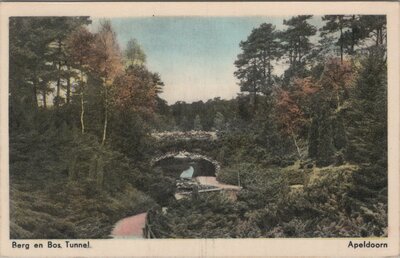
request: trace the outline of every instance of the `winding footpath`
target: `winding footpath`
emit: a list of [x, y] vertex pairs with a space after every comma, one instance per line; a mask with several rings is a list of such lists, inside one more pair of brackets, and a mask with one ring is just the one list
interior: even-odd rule
[[143, 235], [143, 230], [145, 226], [147, 213], [141, 213], [136, 215], [125, 218], [117, 222], [111, 234], [112, 238], [128, 238], [139, 239], [144, 238]]

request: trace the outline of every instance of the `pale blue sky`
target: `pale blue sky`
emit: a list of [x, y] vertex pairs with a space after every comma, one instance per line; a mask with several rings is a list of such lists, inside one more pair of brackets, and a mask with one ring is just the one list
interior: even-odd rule
[[[274, 24], [278, 30], [284, 28], [282, 19], [290, 17], [139, 17], [137, 18], [111, 18], [112, 25], [117, 35], [120, 46], [124, 48], [129, 39], [134, 38], [138, 40], [147, 55], [147, 66], [151, 71], [159, 73], [165, 84], [164, 91], [160, 96], [172, 104], [179, 100], [189, 102], [217, 97], [228, 99], [235, 97], [239, 91], [239, 87], [233, 74], [235, 68], [233, 63], [240, 52], [239, 42], [246, 39], [252, 29], [265, 22]], [[311, 23], [316, 24], [320, 22], [320, 17], [314, 17]], [[94, 18], [93, 26], [98, 25], [98, 20]], [[278, 73], [280, 69], [276, 69]]]

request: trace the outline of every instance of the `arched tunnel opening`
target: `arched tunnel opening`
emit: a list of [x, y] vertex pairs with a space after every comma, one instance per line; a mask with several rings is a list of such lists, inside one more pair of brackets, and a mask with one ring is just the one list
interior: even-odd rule
[[171, 156], [173, 157], [167, 157], [159, 160], [154, 163], [153, 168], [158, 171], [162, 172], [164, 175], [169, 176], [175, 178], [193, 178], [203, 176], [211, 176], [216, 177], [216, 166], [210, 161], [204, 158], [177, 157]]

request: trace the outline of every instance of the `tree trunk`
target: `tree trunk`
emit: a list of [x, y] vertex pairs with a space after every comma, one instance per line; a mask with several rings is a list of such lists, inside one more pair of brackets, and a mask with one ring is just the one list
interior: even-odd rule
[[[81, 98], [81, 112], [80, 116], [81, 128], [81, 133], [83, 134], [85, 133], [84, 116], [85, 111], [84, 106], [84, 89], [85, 91], [83, 75], [82, 71], [80, 71], [80, 78]], [[81, 63], [81, 68], [82, 66], [82, 61]]]
[[267, 76], [266, 71], [267, 70], [266, 57], [265, 51], [263, 51], [263, 80], [264, 88], [263, 90], [265, 94], [267, 91], [267, 87], [266, 83], [267, 79], [266, 80]]
[[46, 96], [47, 98], [46, 89], [43, 89], [42, 94], [43, 108], [46, 109], [47, 107], [47, 103]]
[[296, 41], [294, 41], [292, 42], [293, 52], [293, 65], [295, 65], [297, 61], [298, 53], [298, 47]]
[[61, 62], [59, 62], [58, 73], [57, 83], [56, 88], [56, 97], [55, 106], [58, 107], [59, 107], [60, 101], [60, 91], [61, 83], [60, 72]]
[[339, 38], [340, 42], [340, 54], [341, 64], [343, 64], [343, 30], [341, 26], [340, 31], [340, 40]]
[[[60, 103], [60, 96], [61, 78], [61, 60], [58, 60], [58, 74], [56, 90], [56, 99], [55, 105], [58, 107]], [[61, 39], [58, 39], [58, 51], [61, 56]], [[59, 58], [61, 58], [60, 56]]]
[[[253, 89], [253, 112], [256, 112], [257, 108], [257, 85], [255, 81], [253, 79], [252, 83]], [[257, 70], [257, 67], [256, 60], [253, 59], [253, 64], [251, 65], [253, 65], [252, 69]]]
[[272, 70], [271, 61], [269, 57], [268, 62], [268, 86], [271, 87], [272, 87]]
[[57, 97], [56, 103], [55, 103], [57, 107], [59, 106], [60, 98], [60, 78], [57, 79], [56, 95], [56, 99]]
[[104, 145], [106, 140], [107, 127], [108, 119], [108, 92], [106, 83], [106, 79], [104, 85], [105, 91], [104, 108], [105, 108], [104, 121], [103, 130], [102, 145]]
[[300, 65], [301, 61], [302, 57], [303, 57], [301, 51], [301, 36], [299, 36], [298, 41], [298, 62]]
[[108, 119], [108, 113], [107, 115], [108, 111], [107, 105], [106, 103], [105, 110], [105, 114], [103, 130], [102, 145], [104, 145], [106, 140], [107, 127]]
[[352, 31], [351, 35], [352, 39], [351, 44], [351, 55], [355, 54], [354, 53], [354, 48], [356, 43], [355, 40], [356, 42], [355, 37], [355, 27], [354, 29], [355, 24], [354, 26], [355, 20], [355, 15], [353, 15], [352, 18]]
[[84, 93], [82, 88], [81, 95], [81, 112], [80, 116], [81, 128], [81, 133], [83, 134], [85, 133], [84, 118], [84, 112], [85, 114], [84, 105]]
[[292, 138], [296, 147], [296, 149], [300, 159], [302, 158], [301, 155], [300, 150], [295, 137], [294, 133], [292, 133]]
[[[38, 108], [38, 103], [37, 90], [36, 77], [33, 81], [33, 99], [35, 108]], [[35, 74], [34, 76], [36, 76]]]
[[257, 93], [258, 92], [254, 91], [254, 113], [257, 109], [258, 102], [257, 97]]
[[[71, 84], [70, 79], [71, 79], [69, 75], [68, 76], [67, 81], [66, 96], [66, 103], [69, 104], [70, 102], [71, 88]], [[70, 68], [68, 65], [68, 69], [70, 72]]]

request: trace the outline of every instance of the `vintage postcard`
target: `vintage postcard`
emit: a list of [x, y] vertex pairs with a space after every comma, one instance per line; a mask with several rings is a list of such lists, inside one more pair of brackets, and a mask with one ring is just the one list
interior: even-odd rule
[[7, 257], [71, 256], [198, 257], [334, 256], [399, 256], [399, 2], [336, 2], [322, 3], [278, 2], [76, 3], [65, 3], [1, 3], [1, 110], [0, 114], [1, 156], [1, 228], [0, 255]]

